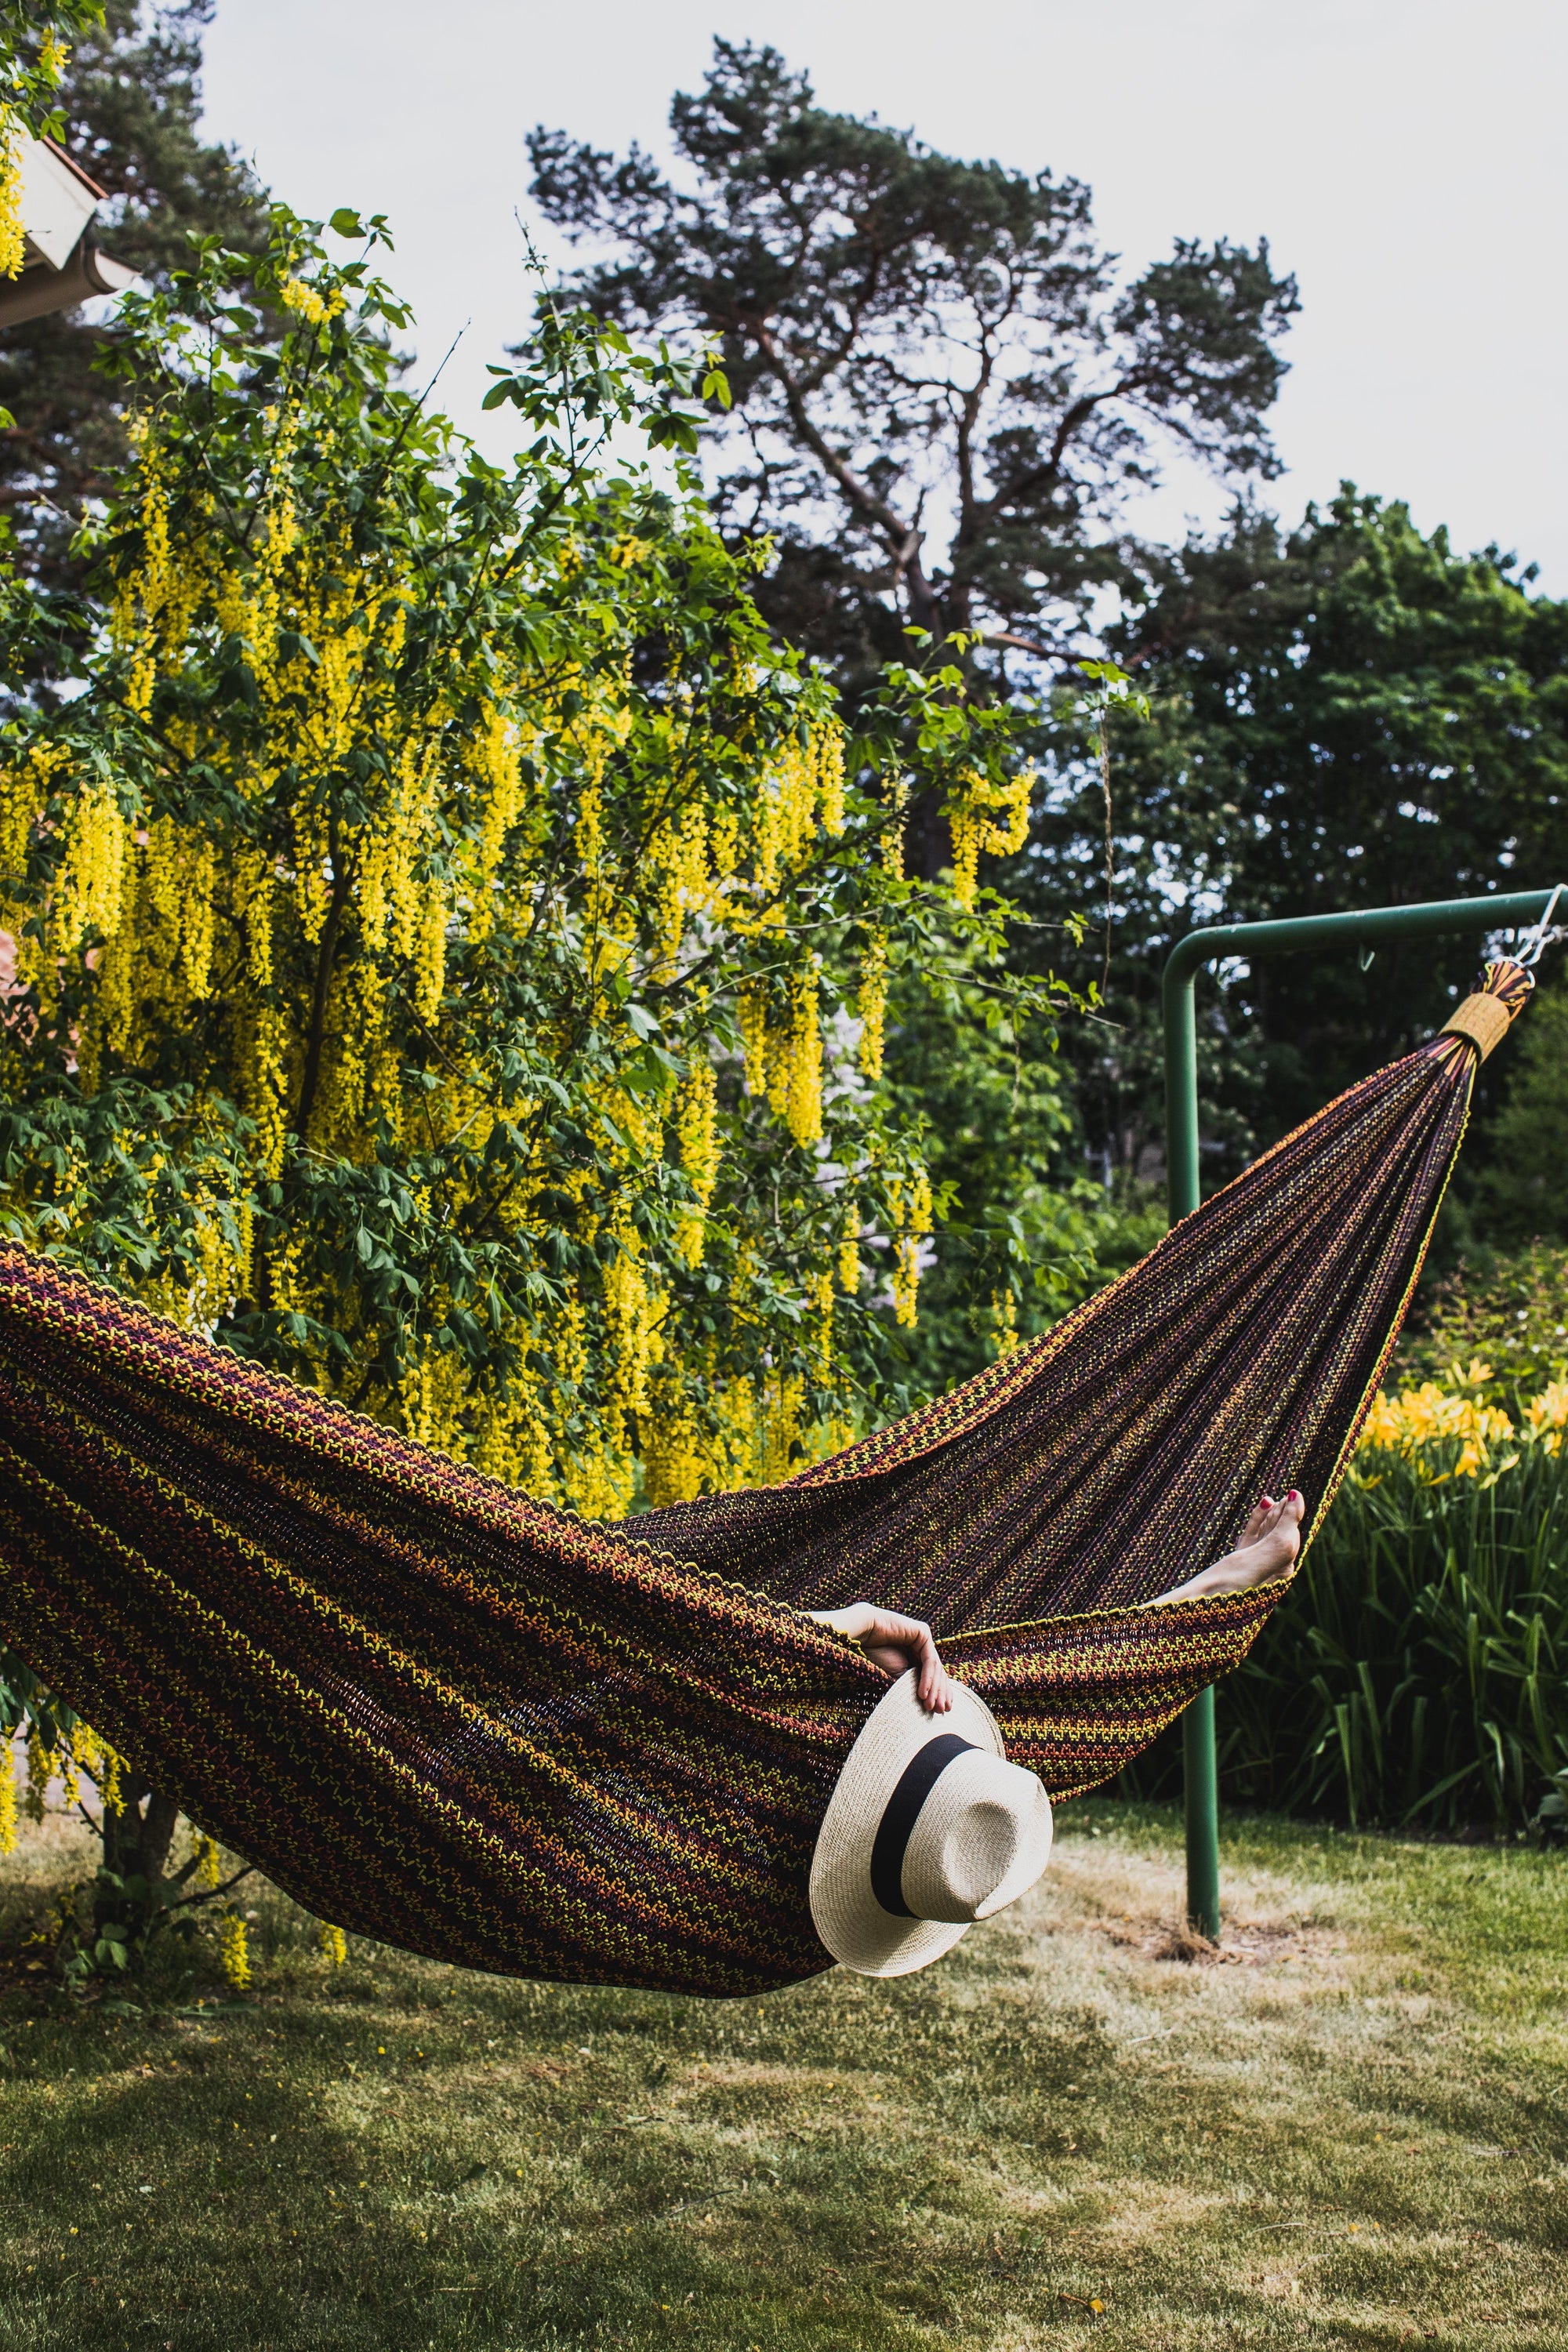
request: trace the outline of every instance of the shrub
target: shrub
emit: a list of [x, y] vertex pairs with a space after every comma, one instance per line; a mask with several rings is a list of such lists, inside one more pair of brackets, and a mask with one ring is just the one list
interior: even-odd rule
[[1430, 1382], [1375, 1403], [1347, 1483], [1301, 1568], [1296, 1589], [1223, 1696], [1223, 1762], [1231, 1796], [1297, 1811], [1442, 1828], [1523, 1826], [1555, 1774], [1568, 1766], [1568, 1459], [1563, 1449], [1568, 1385], [1553, 1381], [1514, 1419], [1486, 1399], [1496, 1368], [1478, 1359], [1451, 1390]]
[[1538, 1240], [1516, 1254], [1493, 1260], [1484, 1270], [1465, 1266], [1437, 1286], [1420, 1326], [1402, 1344], [1399, 1360], [1405, 1389], [1431, 1380], [1471, 1387], [1464, 1371], [1479, 1356], [1488, 1368], [1482, 1386], [1486, 1400], [1517, 1412], [1523, 1399], [1568, 1375], [1568, 1248]]

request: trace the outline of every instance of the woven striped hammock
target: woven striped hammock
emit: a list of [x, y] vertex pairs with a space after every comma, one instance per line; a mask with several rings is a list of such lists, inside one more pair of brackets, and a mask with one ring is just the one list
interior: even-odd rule
[[1447, 1033], [1342, 1096], [1184, 1222], [1115, 1286], [949, 1396], [773, 1489], [711, 1496], [602, 1527], [527, 1498], [18, 1248], [0, 1255], [0, 1637], [193, 1819], [322, 1917], [432, 1958], [504, 1973], [735, 1995], [776, 1987], [829, 1967], [805, 1895], [813, 1843], [842, 1760], [886, 1683], [857, 1649], [799, 1612], [864, 1598], [931, 1619], [949, 1661], [998, 1717], [1010, 1753], [1066, 1798], [1112, 1777], [1209, 1681], [1237, 1664], [1280, 1597], [1280, 1587], [1142, 1608], [1233, 1545], [1258, 1492], [1300, 1488], [1315, 1530], [1336, 1489], [1405, 1314], [1465, 1123], [1478, 1060], [1525, 1000], [1531, 976], [1498, 962]]

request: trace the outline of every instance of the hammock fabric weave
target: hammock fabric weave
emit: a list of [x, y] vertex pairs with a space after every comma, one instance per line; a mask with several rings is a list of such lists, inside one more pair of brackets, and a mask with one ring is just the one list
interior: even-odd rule
[[[813, 1844], [838, 1769], [886, 1682], [857, 1649], [799, 1613], [862, 1598], [930, 1618], [950, 1663], [994, 1711], [1012, 1755], [1061, 1799], [1103, 1783], [1248, 1649], [1282, 1588], [1142, 1608], [1234, 1544], [1258, 1493], [1300, 1487], [1314, 1530], [1335, 1491], [1402, 1321], [1467, 1118], [1479, 1045], [1445, 1034], [1345, 1093], [1185, 1220], [1120, 1282], [945, 1399], [773, 1489], [714, 1496], [602, 1527], [527, 1498], [19, 1248], [0, 1255], [0, 1637], [190, 1817], [323, 1918], [427, 1956], [497, 1972], [734, 1995], [781, 1986], [832, 1965], [810, 1922], [806, 1889]], [[1531, 977], [1510, 963], [1488, 966], [1483, 991], [1517, 1013]]]

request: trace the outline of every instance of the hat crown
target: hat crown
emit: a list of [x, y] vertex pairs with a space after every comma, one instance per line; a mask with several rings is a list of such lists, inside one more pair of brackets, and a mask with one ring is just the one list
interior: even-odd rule
[[1013, 1872], [1034, 1819], [1041, 1789], [1036, 1777], [995, 1756], [976, 1748], [952, 1760], [931, 1790], [910, 1832], [902, 1869], [902, 1891], [909, 1911], [919, 1919], [973, 1922]]
[[949, 1713], [929, 1716], [919, 1703], [913, 1672], [902, 1675], [878, 1702], [847, 1756], [820, 1829], [812, 1864], [809, 1895], [814, 1923], [832, 1956], [861, 1973], [885, 1977], [909, 1973], [947, 1951], [973, 1922], [991, 1916], [1034, 1885], [1048, 1860], [1052, 1832], [1050, 1800], [1037, 1776], [1006, 1760], [999, 1728], [978, 1695], [955, 1682]]

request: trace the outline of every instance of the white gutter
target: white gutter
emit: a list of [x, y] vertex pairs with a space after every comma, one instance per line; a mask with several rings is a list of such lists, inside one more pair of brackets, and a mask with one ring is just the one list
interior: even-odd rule
[[20, 143], [21, 186], [20, 207], [26, 244], [26, 265], [17, 278], [0, 281], [0, 329], [80, 303], [92, 296], [118, 292], [134, 281], [137, 272], [98, 250], [90, 227], [105, 192], [54, 142], [24, 137]]

